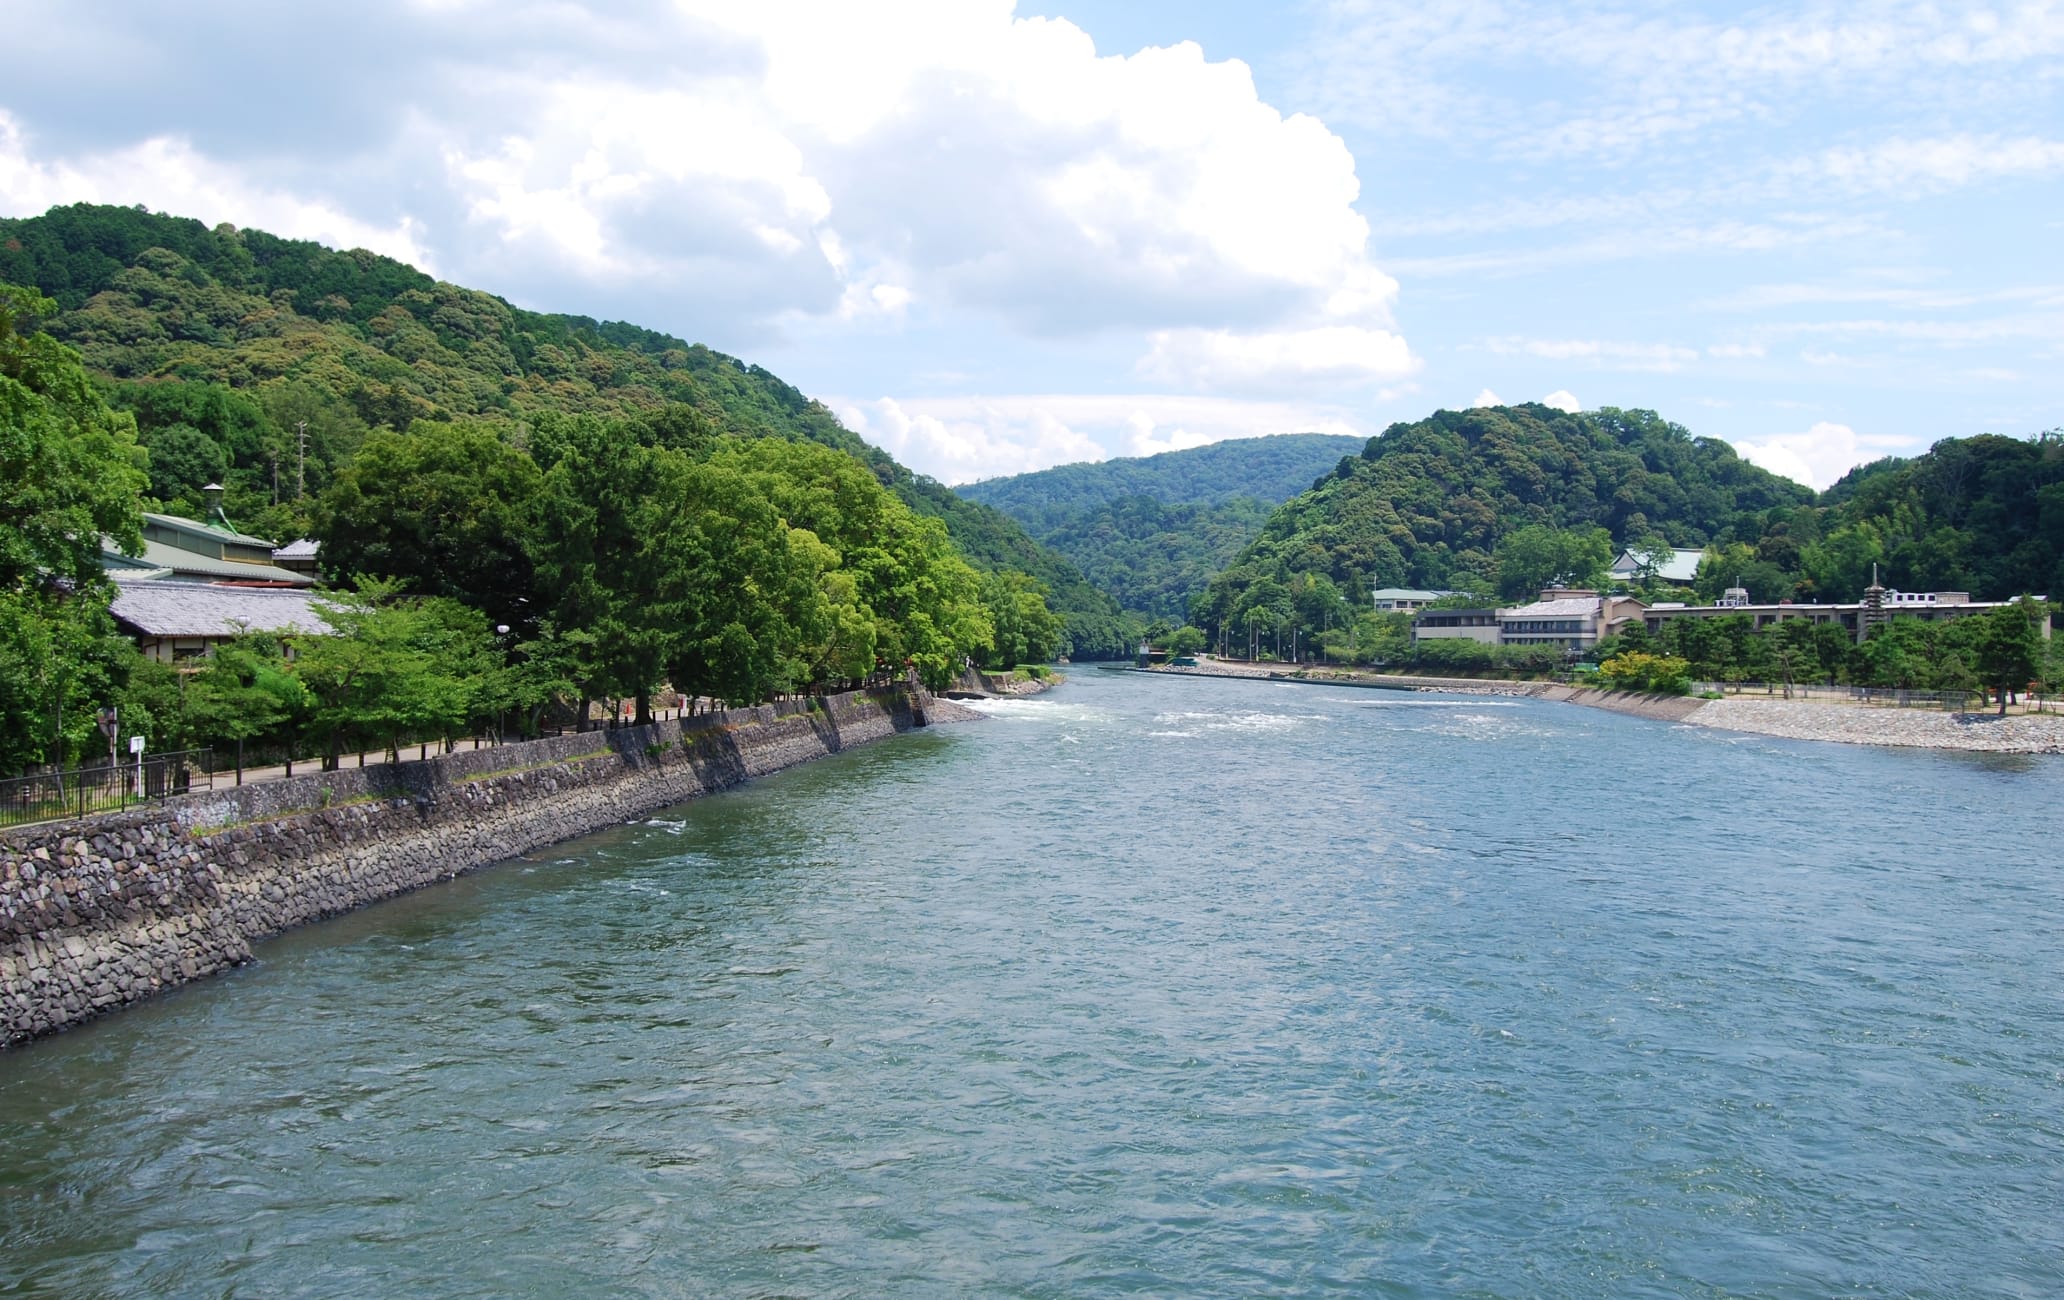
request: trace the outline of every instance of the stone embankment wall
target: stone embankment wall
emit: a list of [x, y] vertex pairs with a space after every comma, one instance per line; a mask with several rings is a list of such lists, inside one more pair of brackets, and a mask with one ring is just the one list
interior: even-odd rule
[[1704, 707], [1708, 701], [1694, 697], [1616, 692], [1588, 688], [1571, 690], [1566, 697], [1572, 703], [1663, 721], [1683, 721]]
[[1040, 678], [1019, 675], [1014, 671], [992, 673], [970, 667], [964, 670], [945, 693], [955, 697], [994, 697], [1038, 694], [1049, 690], [1060, 678], [1056, 675]]
[[899, 690], [831, 696], [810, 707], [798, 702], [449, 754], [428, 761], [309, 773], [290, 780], [203, 792], [124, 813], [0, 832], [0, 1045], [54, 1031], [250, 959], [253, 944], [294, 926], [336, 914], [774, 771], [925, 724], [935, 704], [924, 692]]

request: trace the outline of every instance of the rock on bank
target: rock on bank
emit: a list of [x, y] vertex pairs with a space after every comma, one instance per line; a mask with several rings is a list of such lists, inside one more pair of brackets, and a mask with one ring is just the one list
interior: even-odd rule
[[894, 690], [841, 695], [444, 755], [427, 761], [310, 773], [284, 781], [203, 792], [124, 813], [0, 832], [0, 1043], [8, 1044], [65, 1028], [174, 986], [250, 960], [252, 944], [300, 924], [340, 913], [763, 775], [951, 716], [923, 691]]

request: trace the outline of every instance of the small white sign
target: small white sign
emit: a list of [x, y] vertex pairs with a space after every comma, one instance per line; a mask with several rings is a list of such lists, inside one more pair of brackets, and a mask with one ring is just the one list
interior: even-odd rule
[[133, 755], [141, 754], [145, 748], [146, 738], [139, 735], [134, 735], [129, 738], [129, 752]]

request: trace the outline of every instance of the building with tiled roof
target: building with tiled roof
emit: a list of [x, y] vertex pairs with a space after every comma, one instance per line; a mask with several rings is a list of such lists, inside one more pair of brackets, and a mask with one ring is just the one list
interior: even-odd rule
[[302, 538], [275, 549], [272, 553], [274, 563], [291, 571], [314, 577], [318, 575], [320, 543], [314, 539]]
[[274, 563], [274, 542], [242, 533], [231, 525], [219, 506], [219, 487], [209, 486], [214, 503], [211, 519], [206, 522], [148, 512], [143, 515], [141, 554], [125, 555], [109, 540], [103, 539], [103, 565], [113, 578], [157, 578], [206, 583], [231, 582], [272, 584], [300, 587], [314, 586], [316, 579], [312, 572], [298, 572]]
[[1641, 601], [1625, 597], [1605, 596], [1590, 590], [1552, 588], [1542, 592], [1540, 600], [1524, 605], [1500, 609], [1430, 610], [1420, 613], [1413, 623], [1414, 640], [1461, 638], [1494, 645], [1546, 645], [1581, 654], [1605, 637], [1623, 630], [1628, 623], [1640, 621], [1645, 607]]
[[[1655, 577], [1661, 582], [1674, 585], [1689, 586], [1695, 579], [1698, 566], [1704, 555], [1703, 550], [1672, 548], [1669, 559], [1656, 570]], [[1616, 582], [1628, 584], [1635, 582], [1640, 573], [1642, 561], [1633, 550], [1623, 550], [1610, 569], [1610, 576]]]
[[324, 617], [322, 598], [304, 589], [206, 584], [192, 581], [140, 579], [116, 576], [117, 593], [110, 608], [121, 630], [132, 638], [146, 656], [166, 662], [200, 657], [219, 644], [247, 632], [323, 634], [332, 630]]

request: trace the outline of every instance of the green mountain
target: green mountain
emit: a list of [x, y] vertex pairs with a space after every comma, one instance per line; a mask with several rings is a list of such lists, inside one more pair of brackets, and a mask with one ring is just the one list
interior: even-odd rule
[[80, 352], [114, 407], [133, 411], [152, 458], [152, 494], [172, 506], [198, 507], [198, 487], [217, 476], [228, 485], [230, 513], [256, 532], [297, 536], [307, 525], [305, 497], [322, 489], [372, 429], [458, 419], [494, 424], [520, 444], [530, 418], [549, 411], [633, 417], [667, 411], [696, 430], [811, 441], [846, 451], [918, 512], [940, 518], [959, 547], [982, 568], [1022, 570], [1044, 581], [1080, 656], [1123, 654], [1130, 634], [1116, 602], [1005, 516], [908, 470], [840, 425], [829, 410], [760, 367], [637, 325], [522, 310], [491, 294], [446, 284], [391, 258], [126, 208], [81, 204], [0, 223], [0, 281], [34, 287], [58, 303], [59, 313], [39, 326]]
[[1191, 599], [1258, 534], [1272, 507], [1300, 492], [1363, 446], [1363, 439], [1339, 435], [1291, 434], [1229, 441], [1147, 457], [1078, 464], [967, 485], [956, 490], [965, 498], [999, 509], [1021, 523], [1034, 539], [1066, 556], [1097, 586], [1114, 594], [1127, 610], [1181, 622]]
[[2027, 593], [2064, 597], [2064, 431], [2054, 430], [2027, 439], [1991, 434], [1941, 440], [1920, 457], [1884, 460], [1853, 470], [1819, 497], [1815, 511], [1762, 521], [1741, 546], [1769, 587], [1788, 595], [1826, 600], [1855, 600], [1875, 564], [1884, 584], [1905, 591], [1963, 590], [1980, 599], [2010, 599]]
[[1216, 628], [1259, 600], [1274, 604], [1300, 579], [1324, 578], [1339, 592], [1366, 591], [1373, 585], [1443, 588], [1495, 585], [1495, 553], [1503, 537], [1530, 524], [1555, 529], [1605, 528], [1619, 546], [1659, 536], [1682, 548], [1733, 540], [1762, 513], [1811, 505], [1813, 492], [1746, 462], [1723, 440], [1697, 437], [1649, 412], [1604, 409], [1574, 414], [1532, 405], [1440, 412], [1420, 421], [1393, 425], [1311, 490], [1287, 502], [1272, 516], [1254, 543], [1211, 583], [1193, 611], [1200, 622]]

